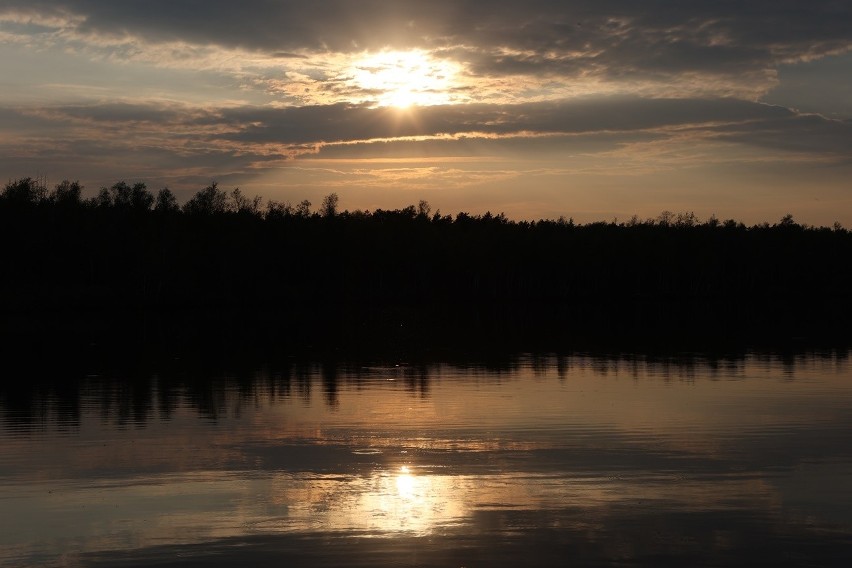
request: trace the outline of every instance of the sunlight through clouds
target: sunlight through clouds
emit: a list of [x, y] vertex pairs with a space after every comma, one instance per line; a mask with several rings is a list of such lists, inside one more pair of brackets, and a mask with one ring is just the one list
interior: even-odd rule
[[380, 107], [406, 108], [412, 106], [428, 106], [466, 103], [471, 101], [471, 93], [476, 90], [476, 83], [465, 76], [463, 64], [450, 59], [436, 57], [424, 50], [395, 51], [385, 50], [377, 52], [364, 52], [352, 54], [325, 54], [321, 57], [307, 56], [278, 62], [283, 70], [283, 77], [276, 77], [270, 68], [261, 69], [254, 80], [257, 85], [293, 104], [321, 105], [342, 103]]
[[[852, 124], [846, 93], [852, 52], [852, 8], [827, 0], [786, 7], [758, 0], [745, 7], [722, 6], [708, 0], [642, 6], [638, 3], [581, 0], [512, 2], [500, 0], [379, 1], [318, 0], [314, 2], [247, 0], [238, 4], [210, 0], [203, 11], [185, 0], [154, 0], [144, 3], [89, 2], [82, 0], [10, 0], [0, 5], [0, 175], [11, 180], [40, 172], [52, 179], [78, 178], [88, 192], [126, 177], [173, 188], [181, 201], [214, 179], [247, 187], [275, 188], [267, 199], [301, 201], [305, 187], [293, 162], [309, 160], [319, 173], [322, 160], [362, 160], [364, 177], [396, 183], [400, 194], [427, 190], [453, 194], [466, 210], [504, 210], [510, 216], [523, 215], [530, 203], [548, 203], [542, 214], [555, 217], [567, 213], [588, 221], [602, 209], [614, 215], [657, 214], [634, 205], [672, 174], [671, 183], [685, 186], [680, 197], [662, 205], [669, 210], [704, 208], [699, 214], [739, 216], [741, 211], [761, 211], [753, 222], [796, 211], [820, 211], [806, 223], [852, 223], [852, 197], [847, 197]], [[405, 178], [371, 163], [371, 159], [424, 159], [452, 177], [411, 170]], [[519, 187], [511, 199], [497, 198], [506, 191], [485, 191], [485, 184], [501, 182], [482, 174], [481, 159], [493, 160]], [[798, 200], [769, 203], [749, 188], [755, 177]], [[619, 175], [637, 197], [628, 210], [614, 198], [623, 188], [606, 187]], [[363, 193], [354, 188], [341, 198], [346, 207], [364, 207]], [[583, 202], [600, 201], [594, 213], [575, 210], [578, 190], [585, 192]], [[338, 187], [338, 177], [313, 179], [312, 191]], [[707, 187], [711, 194], [696, 202], [688, 187]], [[565, 172], [544, 177], [528, 175], [532, 171]]]
[[456, 85], [455, 80], [461, 66], [453, 62], [432, 59], [425, 52], [417, 50], [408, 52], [384, 52], [366, 57], [355, 62], [347, 73], [351, 78], [352, 85], [371, 93], [376, 93], [374, 101], [368, 101], [383, 106], [407, 107], [413, 105], [423, 106], [465, 102], [462, 98], [452, 94], [452, 90]]

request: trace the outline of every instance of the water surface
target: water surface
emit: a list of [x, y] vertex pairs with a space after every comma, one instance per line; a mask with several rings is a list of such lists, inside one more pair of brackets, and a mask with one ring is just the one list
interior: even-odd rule
[[[731, 565], [852, 566], [852, 371], [844, 353], [786, 358], [756, 354], [736, 358], [611, 356], [523, 357], [503, 365], [289, 364], [229, 373], [184, 368], [166, 372], [100, 373], [81, 378], [56, 376], [43, 385], [3, 391], [0, 419], [0, 564], [11, 566], [300, 566]], [[26, 384], [28, 376], [6, 377]]]

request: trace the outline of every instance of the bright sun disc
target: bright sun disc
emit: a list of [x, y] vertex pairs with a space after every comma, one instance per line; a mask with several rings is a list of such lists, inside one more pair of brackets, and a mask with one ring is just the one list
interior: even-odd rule
[[425, 51], [388, 51], [366, 57], [354, 63], [352, 73], [352, 80], [356, 87], [369, 93], [372, 100], [379, 106], [391, 106], [403, 108], [415, 105], [422, 106], [452, 103], [451, 92], [454, 86], [455, 77], [459, 70], [459, 66], [452, 62], [433, 59]]

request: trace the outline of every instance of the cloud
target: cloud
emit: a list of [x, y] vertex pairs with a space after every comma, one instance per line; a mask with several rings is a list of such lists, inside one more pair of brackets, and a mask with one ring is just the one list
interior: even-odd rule
[[830, 119], [814, 114], [795, 114], [790, 116], [744, 124], [731, 124], [711, 129], [720, 133], [719, 139], [734, 142], [788, 152], [803, 153], [833, 161], [839, 160], [852, 163], [852, 155], [849, 150], [852, 146], [852, 120]]
[[474, 156], [484, 151], [501, 153], [514, 146], [529, 155], [552, 155], [564, 152], [595, 153], [642, 141], [707, 137], [763, 145], [767, 136], [783, 134], [786, 128], [800, 134], [806, 121], [808, 132], [833, 132], [830, 136], [801, 137], [796, 149], [832, 153], [850, 127], [815, 116], [804, 118], [782, 107], [731, 99], [647, 99], [635, 97], [608, 97], [503, 105], [480, 104], [432, 106], [403, 110], [343, 104], [278, 108], [266, 106], [205, 107], [157, 103], [110, 103], [21, 109], [11, 116], [24, 127], [24, 116], [28, 116], [44, 131], [49, 123], [55, 126], [51, 134], [64, 133], [64, 139], [117, 140], [117, 146], [145, 146], [171, 149], [184, 155], [206, 150], [227, 151], [246, 156], [285, 159], [318, 152], [323, 148], [357, 145], [379, 155], [417, 154]]
[[[293, 163], [293, 158], [409, 160], [412, 183], [425, 184], [423, 176], [415, 179], [413, 167], [428, 173], [430, 165], [416, 166], [416, 160], [441, 159], [442, 170], [457, 172], [453, 159], [468, 163], [467, 171], [481, 171], [476, 162], [481, 158], [509, 160], [520, 172], [543, 168], [556, 176], [555, 162], [567, 171], [607, 174], [617, 162], [619, 173], [648, 173], [659, 169], [711, 163], [766, 160], [766, 151], [773, 161], [807, 155], [809, 160], [839, 163], [849, 161], [844, 149], [852, 146], [852, 123], [813, 115], [803, 115], [782, 107], [731, 99], [644, 99], [633, 96], [509, 105], [449, 105], [400, 110], [343, 104], [307, 107], [274, 108], [263, 106], [207, 107], [176, 104], [112, 103], [5, 109], [0, 116], [12, 129], [0, 142], [3, 171], [19, 168], [41, 170], [46, 162], [61, 176], [87, 175], [83, 167], [107, 176], [199, 181], [232, 176], [246, 180], [263, 171]], [[393, 176], [384, 165], [371, 178], [387, 180]], [[724, 147], [748, 146], [753, 152], [724, 151]]]
[[619, 44], [655, 46], [664, 52], [666, 45], [681, 47], [685, 44], [719, 46], [724, 49], [695, 52], [689, 59], [714, 63], [718, 58], [727, 59], [738, 45], [780, 54], [796, 51], [830, 49], [849, 44], [852, 9], [847, 3], [830, 0], [815, 0], [805, 3], [789, 0], [756, 0], [745, 2], [651, 0], [640, 3], [630, 0], [531, 0], [522, 3], [510, 0], [437, 0], [427, 3], [416, 0], [317, 0], [308, 3], [300, 0], [245, 0], [237, 4], [224, 0], [157, 0], [114, 2], [109, 0], [9, 0], [0, 4], [4, 13], [53, 21], [64, 19], [87, 35], [134, 35], [156, 41], [183, 41], [270, 50], [315, 49], [345, 51], [387, 47], [432, 47], [450, 44], [500, 45], [523, 50], [559, 49], [575, 50], [603, 38], [611, 38]]
[[761, 100], [793, 107], [805, 112], [819, 112], [833, 116], [852, 117], [852, 52], [818, 60], [782, 66], [779, 70], [779, 85]]
[[611, 97], [505, 105], [470, 104], [422, 107], [403, 111], [390, 108], [373, 108], [344, 104], [276, 109], [261, 107], [225, 109], [216, 114], [206, 115], [200, 119], [230, 125], [234, 128], [220, 137], [242, 142], [314, 143], [426, 136], [461, 135], [486, 138], [490, 136], [555, 134], [647, 130], [690, 125], [748, 121], [791, 116], [793, 112], [786, 108], [732, 99], [648, 99], [633, 97]]
[[[74, 132], [78, 138], [121, 138], [123, 143], [139, 142], [190, 151], [194, 148], [229, 148], [259, 155], [279, 154], [282, 158], [315, 151], [321, 146], [376, 142], [413, 146], [452, 143], [459, 149], [472, 140], [523, 140], [532, 150], [541, 151], [558, 140], [567, 145], [572, 139], [576, 150], [594, 151], [593, 138], [610, 149], [621, 141], [636, 141], [636, 135], [656, 139], [685, 134], [779, 149], [836, 155], [852, 145], [852, 122], [828, 119], [818, 115], [800, 114], [783, 107], [732, 99], [647, 99], [635, 97], [612, 97], [504, 105], [454, 105], [423, 107], [404, 110], [342, 104], [319, 106], [276, 108], [266, 106], [204, 107], [181, 105], [114, 103], [27, 108], [4, 112], [10, 124], [25, 130], [28, 123], [44, 132]], [[589, 147], [576, 143], [576, 135], [587, 135], [583, 140]]]
[[[100, 49], [119, 59], [141, 58], [159, 64], [226, 68], [254, 73], [256, 79], [297, 101], [300, 94], [288, 90], [275, 66], [307, 75], [318, 84], [328, 83], [325, 102], [336, 102], [333, 91], [341, 85], [334, 69], [347, 56], [356, 56], [367, 51], [421, 49], [464, 65], [469, 79], [479, 87], [480, 100], [493, 100], [502, 89], [507, 96], [556, 98], [606, 87], [603, 92], [708, 94], [758, 97], [776, 85], [778, 64], [811, 60], [852, 48], [852, 7], [848, 3], [825, 0], [807, 2], [758, 0], [744, 2], [654, 0], [574, 1], [444, 0], [351, 1], [347, 0], [248, 0], [238, 3], [221, 0], [156, 0], [120, 2], [105, 0], [10, 0], [0, 4], [0, 22], [37, 25], [54, 32], [40, 34], [45, 42]], [[501, 77], [527, 77], [525, 84], [499, 82]], [[20, 26], [8, 33], [27, 34]]]

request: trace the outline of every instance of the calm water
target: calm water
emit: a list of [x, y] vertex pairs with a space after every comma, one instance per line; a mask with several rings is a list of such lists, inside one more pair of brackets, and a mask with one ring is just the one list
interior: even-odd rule
[[[9, 566], [433, 566], [604, 565], [609, 566], [852, 565], [852, 367], [845, 354], [784, 359], [760, 355], [718, 360], [691, 358], [652, 361], [642, 357], [528, 357], [500, 366], [293, 365], [230, 374], [183, 370], [165, 373], [103, 374], [80, 379], [55, 377], [47, 385], [2, 392], [0, 404], [0, 565]], [[27, 375], [4, 378], [27, 384]]]

